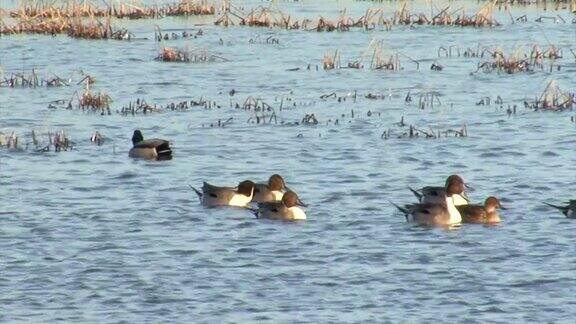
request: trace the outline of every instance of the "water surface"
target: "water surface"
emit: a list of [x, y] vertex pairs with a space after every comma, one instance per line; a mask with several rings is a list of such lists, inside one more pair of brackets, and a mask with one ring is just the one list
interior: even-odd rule
[[[97, 79], [94, 90], [107, 92], [113, 99], [113, 111], [138, 98], [162, 105], [175, 101], [205, 98], [216, 101], [221, 108], [162, 113], [146, 116], [106, 116], [46, 107], [54, 100], [67, 99], [82, 85], [57, 88], [14, 89], [0, 88], [0, 132], [15, 132], [28, 142], [31, 129], [43, 134], [63, 129], [77, 144], [72, 152], [0, 151], [0, 320], [8, 322], [215, 322], [438, 322], [571, 322], [576, 314], [574, 245], [576, 224], [541, 204], [545, 201], [556, 203], [572, 198], [575, 170], [573, 112], [536, 112], [523, 108], [522, 100], [535, 98], [553, 78], [563, 90], [576, 91], [576, 63], [567, 48], [576, 49], [576, 24], [534, 23], [541, 14], [574, 18], [567, 11], [544, 12], [531, 8], [514, 7], [513, 16], [527, 15], [529, 23], [511, 24], [506, 12], [494, 12], [503, 26], [483, 29], [451, 27], [395, 27], [391, 30], [322, 33], [258, 28], [212, 26], [214, 17], [171, 18], [117, 22], [141, 37], [151, 38], [129, 42], [76, 40], [63, 36], [13, 36], [0, 38], [0, 66], [5, 73], [25, 72], [34, 67], [42, 75], [77, 76], [79, 68]], [[499, 227], [466, 226], [453, 230], [419, 228], [408, 224], [387, 200], [405, 204], [415, 199], [406, 188], [441, 183], [451, 173], [461, 174], [476, 190], [470, 196], [480, 203], [487, 195], [497, 195], [508, 208]], [[248, 210], [202, 208], [188, 185], [200, 186], [203, 180], [229, 186], [245, 179], [264, 181], [273, 173], [280, 173], [308, 204], [308, 222], [296, 224], [256, 220]], [[565, 51], [560, 71], [508, 75], [474, 72], [481, 59], [460, 57], [438, 58], [438, 47], [500, 46], [508, 52], [525, 43], [548, 47], [548, 40]], [[186, 28], [204, 33], [196, 39], [169, 41], [166, 45], [206, 51], [227, 58], [226, 62], [187, 64], [157, 62], [153, 59], [162, 45], [153, 41], [154, 23], [166, 30]], [[420, 68], [401, 55], [401, 71], [341, 70], [315, 71], [325, 53], [339, 49], [343, 65], [364, 55], [369, 66], [368, 44], [374, 39], [383, 41], [385, 53], [406, 55], [420, 62]], [[345, 7], [350, 15], [361, 16], [367, 8], [381, 6], [393, 11], [399, 4], [341, 1], [278, 2], [276, 6], [299, 17], [335, 17]], [[176, 158], [167, 162], [134, 161], [127, 158], [133, 129], [141, 128], [145, 136], [171, 139]], [[397, 139], [401, 131], [394, 125], [403, 117], [407, 123], [438, 130], [468, 126], [468, 138]], [[256, 124], [247, 122], [255, 113], [232, 107], [250, 96], [260, 98], [274, 107], [279, 124]], [[419, 94], [437, 91], [443, 105], [418, 109]], [[500, 95], [504, 105], [476, 106], [480, 98]], [[90, 144], [89, 137], [96, 129], [108, 138], [103, 147]], [[309, 113], [315, 113], [319, 125], [293, 125]], [[357, 92], [357, 100], [319, 99], [325, 94], [345, 95]], [[518, 105], [517, 115], [507, 116], [507, 105]], [[441, 72], [428, 69], [435, 60], [445, 67]], [[232, 117], [233, 121], [222, 128], [209, 126]], [[368, 93], [384, 95], [385, 99], [370, 100], [363, 97]], [[385, 141], [380, 135], [390, 128], [395, 136]], [[280, 44], [265, 44], [267, 36], [278, 38]], [[409, 90], [414, 98], [412, 105], [403, 102]], [[278, 109], [282, 97], [289, 104], [289, 109]], [[468, 12], [477, 7], [476, 2], [465, 2]], [[247, 9], [264, 3], [245, 1]]]

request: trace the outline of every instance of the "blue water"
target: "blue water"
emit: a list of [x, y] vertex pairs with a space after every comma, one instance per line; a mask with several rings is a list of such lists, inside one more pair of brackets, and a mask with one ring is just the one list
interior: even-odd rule
[[[576, 92], [576, 60], [568, 49], [576, 50], [576, 25], [533, 22], [539, 15], [560, 15], [570, 22], [574, 14], [514, 6], [513, 16], [527, 15], [529, 22], [511, 24], [506, 12], [494, 12], [503, 26], [490, 28], [396, 26], [391, 30], [320, 33], [298, 30], [213, 26], [214, 16], [114, 22], [147, 39], [128, 42], [77, 40], [65, 36], [19, 35], [0, 38], [0, 66], [5, 76], [35, 68], [40, 76], [56, 75], [74, 80], [70, 86], [55, 88], [0, 88], [0, 133], [20, 135], [21, 143], [30, 142], [33, 129], [45, 143], [49, 132], [64, 131], [77, 144], [71, 152], [0, 151], [0, 322], [217, 322], [524, 322], [572, 322], [576, 313], [575, 258], [576, 224], [541, 202], [559, 203], [574, 197], [574, 112], [536, 112], [524, 108], [522, 100], [534, 100], [552, 79], [565, 91]], [[406, 187], [440, 184], [452, 173], [461, 174], [476, 190], [469, 195], [479, 203], [488, 195], [498, 196], [507, 208], [498, 227], [467, 225], [453, 230], [420, 228], [407, 223], [387, 200], [404, 204], [415, 200]], [[232, 186], [245, 179], [264, 181], [273, 173], [279, 173], [309, 206], [305, 224], [257, 220], [249, 211], [234, 209], [204, 209], [188, 185], [200, 186], [203, 181]], [[560, 71], [508, 74], [473, 72], [485, 58], [438, 57], [438, 47], [500, 47], [507, 52], [535, 43], [546, 49], [549, 42], [563, 49]], [[113, 113], [140, 97], [157, 105], [202, 98], [215, 101], [220, 108], [161, 113], [143, 116], [104, 116], [73, 110], [47, 108], [51, 101], [70, 98], [75, 91], [83, 91], [79, 69], [97, 78], [92, 89], [110, 94]], [[275, 5], [297, 17], [336, 17], [339, 9], [347, 8], [349, 15], [361, 16], [368, 7], [384, 6], [391, 13], [399, 4], [344, 1], [312, 1], [280, 2]], [[175, 153], [172, 161], [158, 162], [134, 161], [127, 157], [133, 129], [142, 128], [144, 136], [170, 139]], [[162, 45], [181, 47], [225, 57], [225, 62], [186, 64], [153, 61]], [[404, 131], [394, 125], [402, 119], [424, 130], [460, 129], [465, 123], [470, 136], [464, 138], [415, 139], [397, 138]], [[373, 71], [368, 68], [371, 54], [366, 50], [373, 39], [382, 41], [386, 55], [400, 53], [401, 71]], [[260, 98], [275, 108], [277, 123], [253, 124], [256, 112], [232, 108], [249, 97]], [[158, 43], [153, 41], [155, 23], [164, 28], [203, 29], [202, 37]], [[364, 69], [321, 70], [323, 54], [340, 50], [342, 65], [364, 56]], [[421, 93], [437, 92], [442, 104], [420, 110], [417, 104]], [[312, 112], [319, 121], [319, 125], [295, 125]], [[88, 139], [97, 130], [107, 138], [100, 147]], [[475, 103], [489, 95], [493, 105], [479, 107]], [[445, 67], [442, 72], [428, 69], [435, 60]], [[517, 114], [508, 117], [507, 105], [518, 105]], [[319, 98], [333, 92], [346, 100]], [[465, 1], [467, 11], [472, 12], [478, 3]], [[384, 99], [365, 99], [367, 93], [383, 95]], [[209, 127], [230, 118], [234, 118], [224, 127]], [[410, 90], [414, 102], [405, 105], [404, 99]], [[382, 133], [390, 129], [393, 137], [382, 140]], [[280, 44], [264, 43], [271, 34]], [[502, 107], [493, 103], [497, 96], [504, 98]], [[244, 2], [247, 9], [263, 3]], [[419, 70], [405, 55], [420, 62]]]

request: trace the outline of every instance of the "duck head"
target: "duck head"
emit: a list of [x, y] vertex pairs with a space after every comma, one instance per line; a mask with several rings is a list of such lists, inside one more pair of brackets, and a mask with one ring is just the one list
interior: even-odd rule
[[303, 204], [300, 200], [296, 193], [292, 191], [285, 192], [282, 198], [282, 204], [288, 208], [294, 207], [297, 206], [307, 207], [307, 205]]
[[253, 195], [255, 186], [255, 183], [249, 180], [245, 180], [245, 181], [240, 182], [237, 189], [237, 193], [245, 196], [250, 197]]
[[133, 134], [132, 141], [133, 145], [137, 145], [135, 144], [142, 142], [144, 139], [141, 131], [139, 130], [135, 130]]
[[491, 196], [485, 200], [485, 201], [484, 205], [485, 209], [488, 213], [492, 213], [494, 212], [498, 209], [507, 210], [501, 204], [498, 198]]
[[466, 186], [463, 179], [460, 176], [456, 175], [452, 175], [447, 178], [445, 185], [447, 196], [459, 195], [467, 201], [469, 201], [469, 199], [465, 191], [466, 190]]
[[491, 196], [490, 196], [485, 200], [484, 207], [486, 211], [487, 216], [486, 223], [489, 224], [496, 224], [501, 222], [501, 219], [499, 214], [496, 209], [507, 209], [501, 206], [500, 201], [495, 197]]
[[276, 174], [274, 174], [269, 178], [268, 185], [271, 191], [280, 191], [286, 189], [286, 186], [284, 180], [280, 175]]

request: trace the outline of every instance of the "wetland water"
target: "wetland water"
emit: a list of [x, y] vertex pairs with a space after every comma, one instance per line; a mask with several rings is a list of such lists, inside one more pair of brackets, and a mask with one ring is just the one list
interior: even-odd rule
[[[576, 163], [573, 112], [542, 112], [524, 108], [523, 100], [534, 100], [552, 79], [565, 91], [576, 92], [576, 63], [568, 48], [576, 49], [576, 27], [568, 10], [545, 12], [535, 7], [512, 7], [514, 17], [526, 15], [529, 22], [512, 24], [505, 11], [493, 12], [503, 26], [488, 28], [425, 26], [323, 33], [300, 30], [213, 26], [215, 16], [111, 21], [148, 40], [119, 41], [79, 40], [65, 36], [17, 35], [0, 37], [0, 66], [4, 75], [36, 69], [40, 76], [56, 73], [63, 78], [80, 69], [97, 78], [92, 89], [110, 94], [114, 111], [139, 98], [159, 105], [202, 97], [216, 101], [221, 108], [158, 113], [144, 116], [99, 115], [73, 110], [47, 108], [51, 101], [68, 98], [83, 87], [76, 72], [72, 86], [52, 88], [0, 88], [0, 133], [16, 132], [27, 142], [32, 128], [40, 134], [62, 130], [77, 144], [73, 151], [44, 153], [0, 149], [0, 321], [7, 322], [280, 322], [572, 322], [576, 314], [576, 224], [541, 203], [558, 203], [574, 197]], [[420, 228], [407, 223], [388, 200], [403, 204], [415, 201], [407, 187], [440, 184], [451, 173], [461, 174], [475, 189], [470, 198], [480, 203], [487, 195], [497, 195], [506, 207], [501, 225], [493, 227], [469, 225], [452, 230]], [[297, 224], [258, 220], [248, 211], [233, 209], [204, 209], [188, 185], [200, 186], [203, 180], [230, 186], [246, 178], [265, 181], [271, 173], [280, 173], [309, 206], [307, 222]], [[564, 50], [560, 70], [510, 74], [475, 72], [479, 63], [489, 59], [458, 56], [438, 58], [438, 47], [500, 47], [508, 54], [521, 45], [537, 43], [545, 49], [551, 43]], [[274, 4], [297, 18], [337, 17], [339, 10], [346, 8], [349, 15], [361, 16], [367, 8], [384, 7], [389, 13], [399, 8], [396, 2], [302, 1]], [[127, 157], [133, 129], [142, 128], [144, 136], [170, 139], [175, 159], [162, 162], [133, 161]], [[228, 60], [223, 62], [185, 64], [154, 61], [162, 45], [206, 51]], [[401, 119], [422, 129], [458, 129], [467, 124], [468, 138], [398, 139], [402, 131], [395, 124]], [[401, 55], [402, 71], [371, 70], [368, 47], [373, 39], [381, 40], [387, 56], [400, 53], [420, 62], [420, 68]], [[278, 124], [247, 123], [254, 112], [230, 107], [252, 95], [275, 107]], [[340, 49], [342, 66], [364, 55], [364, 69], [322, 70], [322, 55]], [[154, 24], [165, 30], [186, 28], [204, 33], [195, 39], [154, 42]], [[419, 95], [430, 91], [438, 94], [442, 104], [418, 109]], [[96, 129], [108, 138], [102, 147], [90, 143], [89, 137]], [[321, 100], [320, 96], [334, 92], [341, 97], [356, 90], [359, 98]], [[479, 4], [460, 0], [451, 4], [473, 14]], [[568, 23], [534, 22], [541, 15], [558, 15]], [[312, 112], [319, 125], [290, 125]], [[269, 3], [238, 1], [246, 9]], [[430, 11], [424, 3], [412, 3], [413, 11]], [[478, 100], [491, 96], [491, 106], [477, 106]], [[225, 128], [208, 126], [231, 117]], [[517, 104], [517, 113], [509, 117], [505, 108]], [[383, 95], [385, 99], [365, 99], [367, 93]], [[445, 68], [441, 71], [429, 70], [435, 61]], [[279, 44], [266, 44], [269, 35], [279, 40]], [[380, 137], [387, 129], [392, 130], [389, 140]], [[409, 90], [414, 102], [404, 104]], [[493, 102], [501, 95], [504, 108]], [[288, 109], [278, 109], [281, 98]], [[2, 7], [16, 5], [2, 0]]]

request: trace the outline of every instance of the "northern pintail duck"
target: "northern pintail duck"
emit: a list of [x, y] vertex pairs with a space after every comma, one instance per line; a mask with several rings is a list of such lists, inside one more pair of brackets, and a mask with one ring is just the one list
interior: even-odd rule
[[501, 205], [500, 201], [496, 197], [490, 196], [485, 200], [484, 205], [473, 205], [475, 204], [456, 206], [462, 217], [462, 223], [499, 223], [501, 220], [497, 209], [506, 209]]
[[414, 222], [421, 225], [434, 226], [446, 226], [458, 224], [462, 222], [462, 216], [454, 204], [454, 196], [458, 195], [463, 191], [464, 183], [457, 181], [452, 181], [445, 190], [443, 196], [443, 203], [427, 203], [409, 204], [402, 207], [394, 204], [399, 210], [405, 214], [406, 218], [409, 222]]
[[306, 220], [306, 213], [299, 207], [306, 207], [301, 202], [296, 193], [288, 190], [283, 196], [281, 202], [271, 202], [258, 204], [258, 209], [255, 214], [259, 218], [278, 220]]
[[467, 196], [465, 191], [467, 187], [463, 180], [460, 176], [456, 175], [452, 175], [447, 178], [444, 187], [436, 186], [427, 186], [418, 190], [408, 187], [418, 199], [420, 203], [444, 204], [446, 193], [446, 189], [450, 184], [455, 183], [461, 184], [462, 191], [457, 193], [452, 196], [454, 201], [454, 205], [458, 206], [461, 205], [466, 205], [469, 203], [469, 199]]
[[552, 205], [554, 204], [544, 203], [545, 204], [559, 210], [568, 218], [576, 219], [576, 212], [575, 214], [576, 208], [576, 200], [570, 200], [566, 206]]
[[141, 130], [135, 130], [133, 134], [132, 140], [133, 146], [129, 152], [129, 157], [133, 158], [137, 158], [155, 160], [168, 160], [172, 159], [172, 151], [168, 141], [160, 139], [152, 139], [144, 140]]
[[239, 183], [238, 187], [220, 187], [212, 185], [204, 181], [201, 191], [193, 187], [192, 188], [198, 195], [203, 205], [207, 207], [226, 206], [247, 207], [252, 200], [254, 193], [254, 188], [255, 184], [251, 180], [247, 180]]
[[268, 183], [259, 183], [255, 185], [253, 202], [260, 203], [281, 201], [285, 191], [287, 190], [284, 179], [278, 174], [274, 174], [269, 178]]

